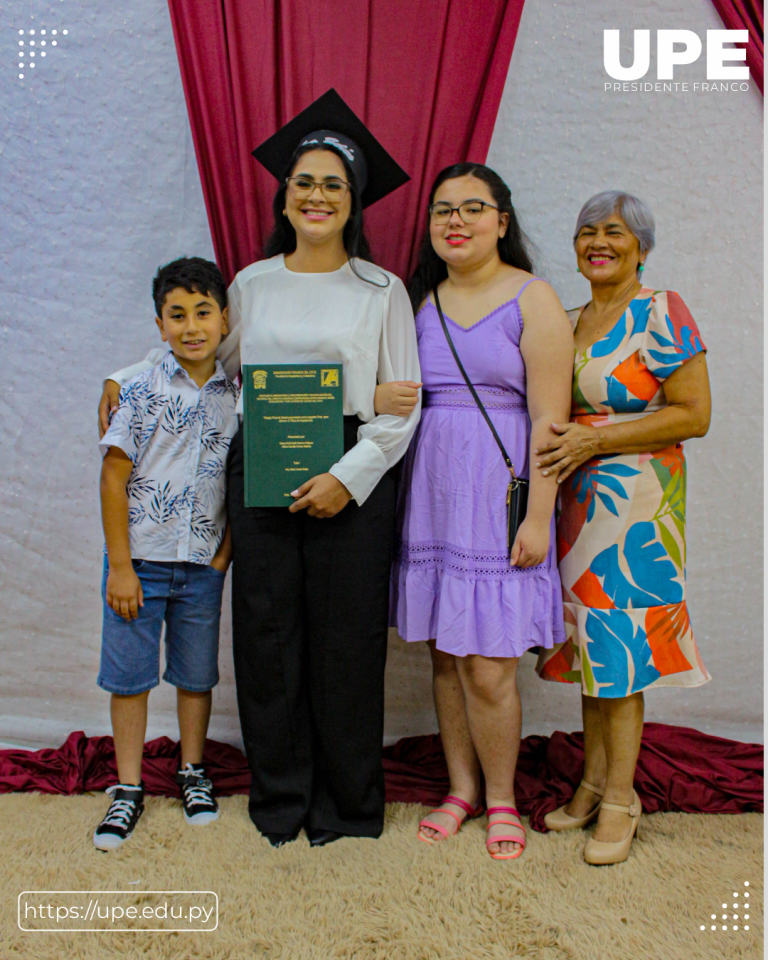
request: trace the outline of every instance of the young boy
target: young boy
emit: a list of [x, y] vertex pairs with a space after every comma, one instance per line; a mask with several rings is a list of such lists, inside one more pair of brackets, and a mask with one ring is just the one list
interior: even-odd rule
[[161, 268], [153, 280], [153, 295], [161, 337], [171, 348], [160, 363], [123, 385], [119, 407], [102, 439], [101, 504], [106, 551], [103, 585], [104, 613], [99, 686], [111, 693], [111, 713], [119, 782], [107, 790], [113, 802], [92, 839], [99, 850], [115, 849], [130, 837], [144, 809], [141, 770], [149, 690], [159, 684], [159, 649], [163, 621], [166, 626], [166, 668], [163, 679], [176, 686], [182, 762], [176, 778], [181, 787], [185, 819], [195, 825], [218, 819], [218, 807], [201, 762], [211, 709], [211, 691], [218, 681], [217, 659], [222, 588], [232, 552], [225, 514], [226, 456], [236, 428], [236, 390], [214, 356], [227, 327], [226, 286], [217, 265], [198, 258], [183, 258]]

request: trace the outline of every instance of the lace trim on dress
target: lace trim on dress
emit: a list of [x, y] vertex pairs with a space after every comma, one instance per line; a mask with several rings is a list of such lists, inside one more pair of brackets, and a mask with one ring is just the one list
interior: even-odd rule
[[400, 543], [395, 552], [395, 563], [415, 568], [424, 568], [433, 567], [445, 571], [448, 575], [467, 580], [511, 580], [548, 573], [548, 568], [551, 557], [551, 545], [548, 551], [546, 560], [542, 564], [526, 568], [511, 567], [509, 557], [504, 553], [476, 553], [445, 542], [437, 541]]
[[[422, 407], [460, 407], [478, 409], [469, 389], [465, 386], [456, 386], [448, 388], [423, 389]], [[502, 389], [476, 387], [478, 395], [486, 408], [490, 409], [523, 413], [527, 413], [527, 402], [525, 396], [514, 391], [509, 391]]]

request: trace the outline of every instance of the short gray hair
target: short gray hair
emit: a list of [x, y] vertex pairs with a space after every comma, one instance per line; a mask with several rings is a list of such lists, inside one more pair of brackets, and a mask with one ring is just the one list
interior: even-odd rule
[[574, 246], [580, 231], [585, 225], [607, 220], [612, 214], [617, 213], [621, 216], [638, 241], [641, 253], [648, 255], [655, 245], [655, 220], [648, 206], [637, 197], [622, 191], [610, 190], [595, 194], [584, 204], [578, 216], [573, 240]]

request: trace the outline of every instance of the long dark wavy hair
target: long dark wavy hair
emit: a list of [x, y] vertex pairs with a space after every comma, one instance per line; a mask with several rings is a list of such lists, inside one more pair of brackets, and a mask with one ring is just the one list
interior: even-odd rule
[[[388, 286], [389, 280], [384, 273], [380, 274], [385, 283], [376, 283], [373, 279], [361, 275], [356, 268], [354, 259], [374, 263], [369, 244], [364, 232], [362, 207], [355, 175], [347, 160], [336, 150], [329, 149], [343, 164], [347, 180], [350, 184], [351, 204], [350, 216], [343, 230], [343, 244], [349, 259], [351, 269], [360, 279], [378, 286]], [[313, 145], [302, 145], [295, 150], [287, 166], [280, 184], [275, 194], [272, 205], [274, 221], [273, 229], [265, 244], [264, 257], [270, 258], [280, 254], [290, 254], [296, 250], [297, 241], [295, 230], [288, 217], [283, 215], [285, 207], [287, 186], [285, 179], [291, 175], [300, 157], [308, 152], [324, 148]]]
[[[505, 263], [533, 274], [533, 266], [530, 250], [532, 245], [520, 226], [512, 204], [509, 187], [494, 170], [484, 165], [466, 162], [453, 165], [442, 170], [435, 179], [429, 197], [429, 205], [433, 203], [436, 191], [445, 181], [471, 175], [484, 182], [488, 186], [500, 214], [507, 213], [509, 220], [505, 235], [498, 240], [498, 252], [501, 260]], [[428, 224], [422, 243], [418, 264], [407, 286], [414, 312], [418, 310], [431, 290], [448, 277], [447, 264], [438, 256], [432, 245]]]

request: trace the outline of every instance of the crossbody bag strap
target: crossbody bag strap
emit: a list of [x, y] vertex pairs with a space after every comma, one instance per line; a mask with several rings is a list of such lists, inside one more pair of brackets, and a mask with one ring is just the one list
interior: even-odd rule
[[436, 287], [432, 291], [439, 316], [444, 333], [456, 363], [477, 406], [487, 423], [501, 452], [505, 462], [513, 478], [517, 477], [511, 460], [488, 414], [468, 376], [458, 355], [446, 324]]

